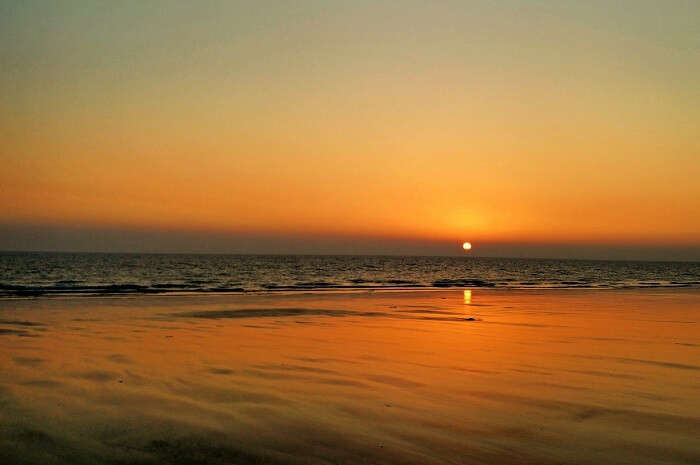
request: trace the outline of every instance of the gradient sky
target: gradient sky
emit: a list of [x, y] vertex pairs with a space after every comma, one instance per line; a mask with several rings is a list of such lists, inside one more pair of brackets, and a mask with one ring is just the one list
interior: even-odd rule
[[700, 1], [586, 1], [247, 1], [0, 1], [0, 249], [264, 252], [459, 253], [462, 239], [474, 242], [473, 253], [577, 256], [700, 259]]

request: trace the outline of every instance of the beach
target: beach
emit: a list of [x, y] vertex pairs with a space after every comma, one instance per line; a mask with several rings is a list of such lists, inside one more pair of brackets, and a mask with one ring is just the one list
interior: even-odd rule
[[488, 464], [700, 464], [700, 289], [474, 289], [290, 292], [219, 295], [78, 296], [0, 299], [0, 464]]
[[700, 465], [700, 6], [700, 1], [266, 1], [80, 1], [0, 1], [0, 135], [0, 465]]

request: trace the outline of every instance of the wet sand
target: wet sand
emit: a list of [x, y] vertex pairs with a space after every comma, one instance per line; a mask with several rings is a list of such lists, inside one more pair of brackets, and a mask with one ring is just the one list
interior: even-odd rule
[[419, 291], [269, 295], [0, 299], [0, 464], [630, 464], [700, 464], [700, 290]]

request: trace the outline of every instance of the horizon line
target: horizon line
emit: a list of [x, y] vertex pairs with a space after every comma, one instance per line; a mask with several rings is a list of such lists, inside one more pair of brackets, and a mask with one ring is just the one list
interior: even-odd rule
[[671, 259], [647, 259], [641, 258], [633, 259], [561, 257], [541, 257], [533, 256], [529, 257], [505, 256], [487, 256], [472, 254], [437, 255], [433, 254], [370, 254], [356, 253], [352, 254], [334, 253], [275, 253], [247, 252], [174, 252], [100, 251], [52, 250], [0, 250], [0, 254], [82, 254], [125, 255], [188, 255], [211, 256], [268, 256], [291, 257], [386, 257], [391, 258], [395, 257], [416, 258], [449, 258], [515, 260], [581, 261], [618, 262], [648, 262], [671, 263], [700, 263], [700, 260], [692, 259], [685, 260]]

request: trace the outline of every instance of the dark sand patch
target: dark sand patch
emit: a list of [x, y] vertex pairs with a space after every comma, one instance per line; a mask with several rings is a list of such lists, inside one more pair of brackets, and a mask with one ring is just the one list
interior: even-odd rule
[[[259, 309], [221, 310], [186, 312], [171, 314], [167, 316], [182, 318], [227, 319], [266, 318], [276, 318], [310, 316], [341, 317], [356, 317], [360, 318], [373, 317], [443, 321], [480, 321], [472, 317], [447, 317], [425, 316], [414, 316], [409, 314], [376, 312], [357, 312], [345, 310], [314, 309], [294, 308], [261, 308]], [[281, 320], [279, 324], [285, 324]]]
[[35, 447], [55, 446], [56, 442], [50, 435], [40, 430], [32, 428], [22, 427], [13, 433], [14, 438], [20, 442], [23, 442]]
[[0, 335], [16, 335], [21, 336], [26, 335], [29, 333], [25, 330], [12, 329], [4, 328], [0, 328]]
[[342, 310], [308, 309], [300, 308], [261, 308], [257, 309], [223, 310], [201, 311], [187, 312], [171, 314], [170, 316], [189, 318], [222, 319], [253, 318], [271, 318], [307, 316], [325, 316], [338, 317], [362, 315], [362, 313]]
[[234, 374], [237, 372], [234, 370], [223, 368], [209, 368], [207, 371], [210, 373], [220, 375], [229, 375]]
[[18, 320], [0, 320], [0, 324], [8, 325], [21, 326], [29, 327], [44, 326], [42, 323], [28, 321]]
[[132, 364], [134, 363], [132, 359], [131, 360], [128, 356], [121, 354], [112, 354], [105, 357], [108, 359], [116, 363], [123, 364]]

